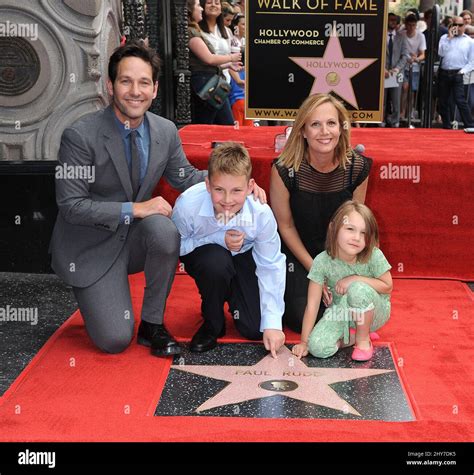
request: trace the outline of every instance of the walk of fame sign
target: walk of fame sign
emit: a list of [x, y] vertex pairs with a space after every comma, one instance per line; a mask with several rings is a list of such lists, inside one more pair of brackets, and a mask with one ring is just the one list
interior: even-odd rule
[[195, 354], [188, 351], [175, 358], [154, 415], [223, 416], [266, 418], [318, 418], [403, 421], [415, 420], [394, 365], [389, 347], [377, 346], [372, 361], [361, 363], [351, 361], [351, 348], [342, 350], [333, 357], [325, 360], [309, 357], [300, 360], [293, 355], [288, 347], [281, 348], [276, 359], [266, 352], [262, 344], [245, 343], [241, 344], [221, 344], [215, 349], [205, 354]]
[[294, 119], [299, 107], [307, 96], [317, 93], [330, 93], [343, 102], [350, 114], [352, 122], [380, 122], [383, 116], [384, 66], [386, 46], [386, 26], [388, 9], [386, 0], [291, 0], [257, 0], [246, 4], [247, 37], [245, 58], [246, 74], [246, 116], [254, 119], [277, 120]]

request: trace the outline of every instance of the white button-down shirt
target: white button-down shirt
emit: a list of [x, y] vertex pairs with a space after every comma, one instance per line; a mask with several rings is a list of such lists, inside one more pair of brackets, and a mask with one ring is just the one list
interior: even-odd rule
[[395, 41], [396, 34], [397, 34], [396, 30], [391, 30], [393, 31], [388, 30], [387, 33], [387, 46], [390, 39], [390, 34], [392, 37], [392, 41]]
[[462, 74], [468, 73], [474, 70], [474, 40], [465, 34], [462, 35], [449, 40], [447, 33], [441, 37], [439, 44], [439, 54], [442, 58], [441, 68], [447, 70], [455, 70], [460, 69]]
[[277, 230], [277, 224], [272, 211], [269, 206], [256, 201], [251, 197], [247, 197], [242, 210], [225, 224], [216, 218], [210, 194], [203, 182], [190, 187], [178, 197], [173, 211], [172, 219], [181, 234], [181, 242], [180, 255], [188, 254], [198, 247], [208, 244], [217, 244], [226, 248], [225, 241], [225, 233], [229, 230], [237, 230], [245, 233], [244, 243], [240, 251], [231, 253], [235, 255], [251, 250], [255, 262], [260, 296], [261, 320], [260, 332], [266, 329], [282, 329], [282, 318], [284, 311], [284, 295], [286, 279], [286, 257], [281, 251], [281, 242]]

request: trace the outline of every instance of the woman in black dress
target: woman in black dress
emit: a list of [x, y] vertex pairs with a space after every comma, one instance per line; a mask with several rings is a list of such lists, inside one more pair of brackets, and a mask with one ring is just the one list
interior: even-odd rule
[[[278, 223], [279, 232], [282, 239], [282, 251], [287, 255], [287, 272], [284, 322], [289, 328], [300, 333], [307, 298], [308, 282], [307, 276], [316, 255], [324, 250], [327, 230], [330, 219], [333, 214], [343, 202], [354, 199], [363, 203], [365, 199], [369, 174], [373, 161], [357, 153], [350, 147], [350, 120], [347, 111], [342, 104], [329, 94], [317, 94], [307, 98], [300, 108], [294, 123], [291, 134], [280, 157], [274, 161], [271, 174], [270, 191], [271, 205]], [[330, 301], [331, 294], [325, 290], [325, 302]], [[322, 304], [318, 317], [322, 316], [324, 309]]]

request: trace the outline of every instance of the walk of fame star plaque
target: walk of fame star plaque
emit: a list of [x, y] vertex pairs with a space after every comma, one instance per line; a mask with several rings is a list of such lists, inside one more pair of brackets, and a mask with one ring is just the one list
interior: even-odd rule
[[220, 416], [262, 418], [317, 418], [396, 421], [414, 421], [414, 415], [401, 383], [388, 346], [377, 346], [371, 361], [362, 363], [351, 361], [351, 348], [343, 349], [330, 359], [307, 357], [300, 360], [293, 356], [289, 347], [280, 348], [277, 359], [272, 358], [262, 344], [247, 343], [233, 344], [220, 344], [212, 351], [202, 354], [191, 353], [186, 348], [183, 354], [175, 357], [155, 413], [156, 416]]
[[303, 0], [259, 0], [246, 3], [246, 21], [245, 82], [246, 116], [253, 119], [276, 120], [294, 119], [301, 104], [307, 96], [317, 93], [329, 93], [342, 101], [348, 110], [352, 121], [363, 122], [380, 122], [383, 116], [384, 70], [386, 51], [386, 28], [388, 3], [384, 0], [328, 0], [323, 2]]

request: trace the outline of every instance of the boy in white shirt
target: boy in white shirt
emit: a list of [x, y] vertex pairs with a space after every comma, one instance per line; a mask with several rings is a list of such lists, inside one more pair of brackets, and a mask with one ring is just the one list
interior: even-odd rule
[[409, 71], [411, 66], [412, 70], [411, 77], [412, 106], [414, 104], [413, 99], [414, 93], [419, 90], [420, 70], [420, 63], [425, 59], [426, 43], [426, 38], [421, 32], [417, 30], [417, 20], [415, 15], [408, 15], [405, 19], [405, 30], [401, 33], [406, 37], [408, 52], [408, 61], [404, 71], [404, 80], [402, 88], [401, 109], [401, 117], [405, 119], [406, 115], [410, 77]]
[[281, 252], [281, 244], [275, 219], [269, 206], [249, 198], [255, 182], [251, 177], [252, 165], [247, 150], [240, 144], [229, 142], [216, 148], [211, 155], [208, 167], [209, 174], [206, 181], [190, 188], [180, 195], [175, 205], [172, 218], [181, 235], [180, 258], [186, 270], [195, 280], [202, 298], [201, 310], [204, 322], [191, 341], [190, 350], [196, 352], [208, 351], [216, 346], [218, 337], [225, 335], [224, 303], [227, 301], [237, 329], [246, 338], [254, 340], [263, 339], [266, 348], [275, 357], [278, 350], [284, 343], [285, 337], [282, 331], [282, 316], [284, 312], [285, 268], [286, 257]]

